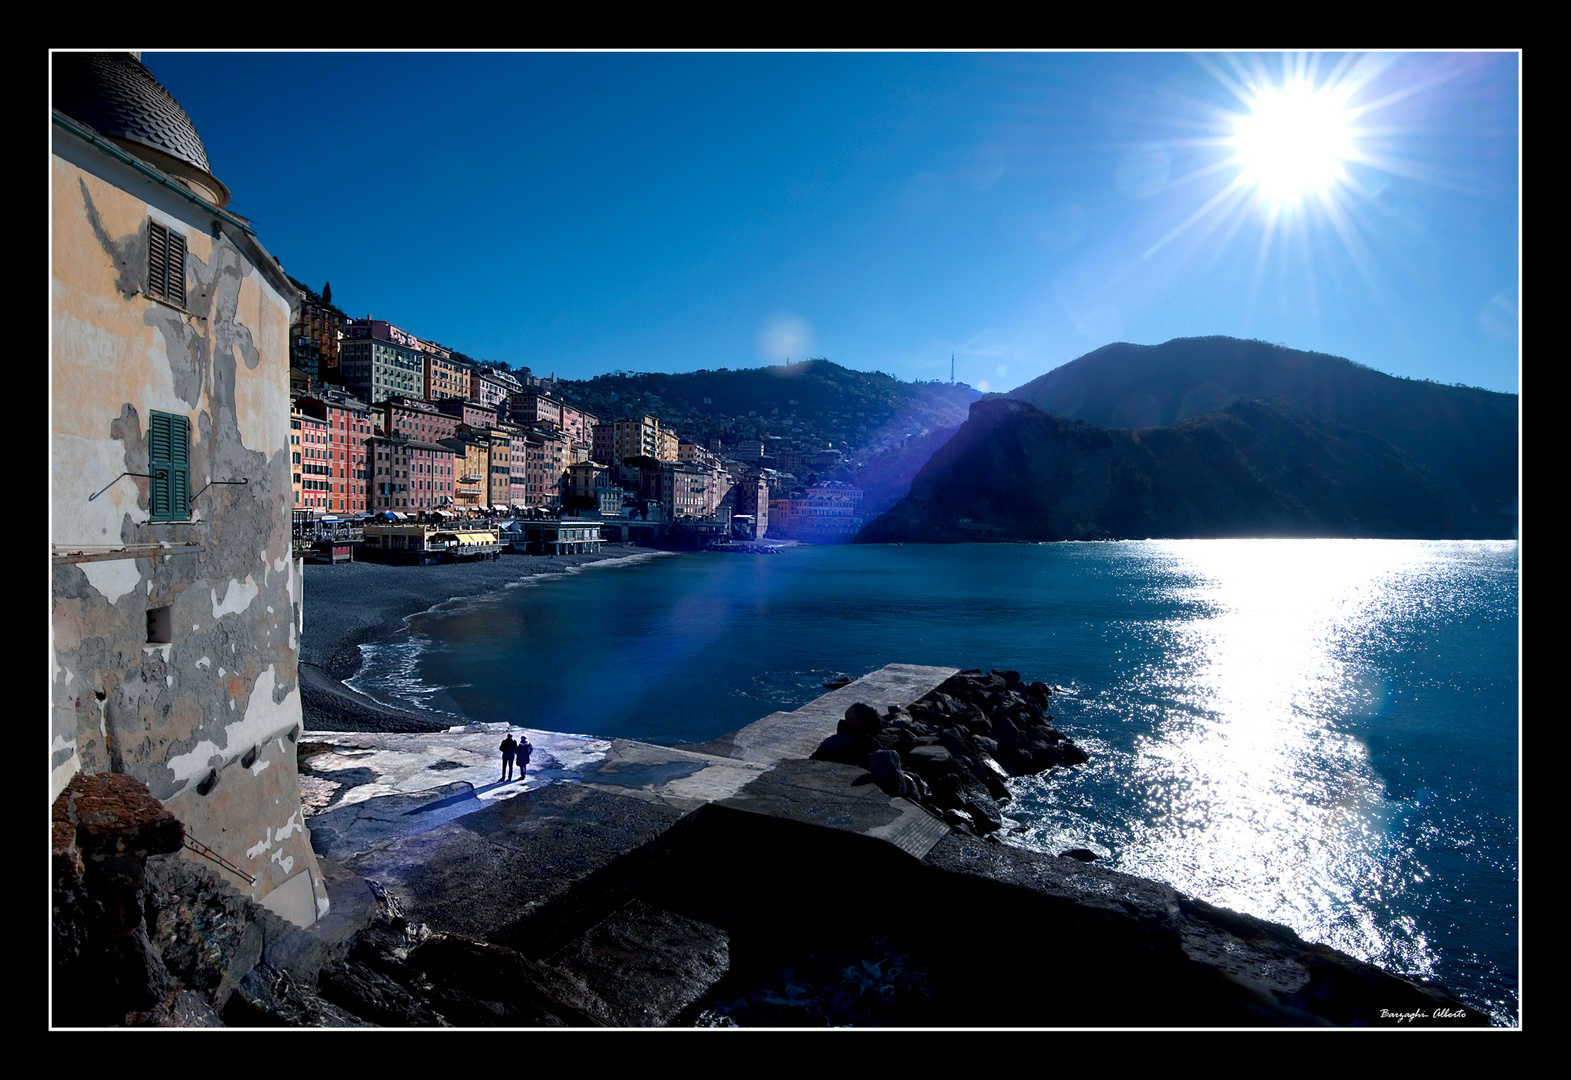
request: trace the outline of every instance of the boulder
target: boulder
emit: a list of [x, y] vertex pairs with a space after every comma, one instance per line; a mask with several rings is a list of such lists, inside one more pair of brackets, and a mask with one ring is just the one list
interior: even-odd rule
[[867, 767], [880, 789], [892, 797], [899, 797], [909, 793], [909, 784], [902, 769], [900, 755], [892, 750], [878, 750], [868, 756]]
[[812, 754], [812, 759], [864, 767], [868, 756], [880, 749], [878, 743], [869, 736], [853, 733], [837, 733], [826, 738]]
[[858, 702], [848, 707], [838, 728], [839, 732], [874, 736], [883, 730], [884, 724], [877, 711], [867, 704]]

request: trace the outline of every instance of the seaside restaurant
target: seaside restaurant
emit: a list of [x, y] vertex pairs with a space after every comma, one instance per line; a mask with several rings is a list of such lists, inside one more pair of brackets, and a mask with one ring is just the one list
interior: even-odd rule
[[394, 520], [368, 524], [364, 528], [363, 557], [375, 558], [388, 563], [403, 563], [421, 565], [436, 562], [474, 561], [485, 558], [495, 559], [500, 556], [502, 546], [495, 532], [488, 530], [458, 530], [438, 525]]

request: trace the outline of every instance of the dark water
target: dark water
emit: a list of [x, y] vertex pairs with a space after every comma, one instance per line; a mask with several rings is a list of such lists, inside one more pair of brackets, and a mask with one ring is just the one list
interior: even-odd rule
[[1096, 544], [793, 548], [774, 556], [720, 555], [644, 556], [523, 587], [414, 620], [407, 637], [370, 648], [356, 686], [377, 696], [474, 719], [665, 743], [703, 741], [819, 695], [825, 673], [861, 674], [890, 662], [1009, 669], [1066, 689], [1052, 705], [1059, 724], [1093, 754], [1087, 766], [1016, 782], [1008, 813], [1022, 826], [1014, 841], [1048, 851], [1089, 845], [1117, 868], [1168, 882], [1192, 895], [1288, 924], [1302, 935], [1409, 974], [1432, 976], [1504, 1022], [1516, 1023], [1519, 685], [1518, 552], [1514, 542], [1297, 541], [1152, 541]]

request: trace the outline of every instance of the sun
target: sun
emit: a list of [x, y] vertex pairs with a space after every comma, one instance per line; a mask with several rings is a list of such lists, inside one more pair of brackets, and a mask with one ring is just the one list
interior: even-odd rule
[[1344, 163], [1355, 158], [1352, 114], [1347, 108], [1347, 88], [1333, 85], [1316, 90], [1306, 81], [1294, 79], [1279, 87], [1265, 85], [1254, 94], [1247, 114], [1235, 117], [1231, 142], [1241, 169], [1234, 184], [1259, 191], [1262, 200], [1273, 207], [1296, 206], [1308, 192], [1326, 198], [1334, 185], [1346, 178]]

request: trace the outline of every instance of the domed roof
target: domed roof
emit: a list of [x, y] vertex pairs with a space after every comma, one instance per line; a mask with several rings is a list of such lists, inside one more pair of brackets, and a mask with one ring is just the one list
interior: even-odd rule
[[63, 113], [86, 124], [132, 152], [184, 180], [207, 190], [198, 191], [221, 207], [229, 201], [229, 190], [212, 175], [205, 148], [192, 120], [173, 97], [135, 56], [126, 52], [61, 52], [53, 55], [53, 105]]

